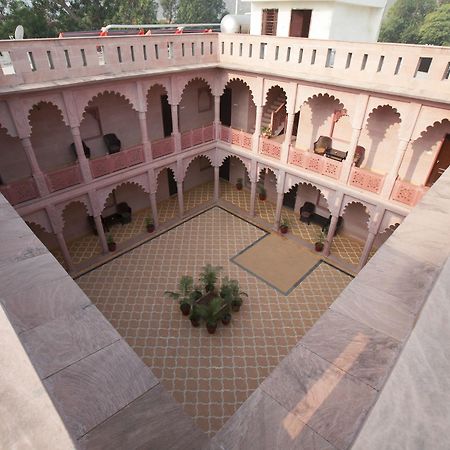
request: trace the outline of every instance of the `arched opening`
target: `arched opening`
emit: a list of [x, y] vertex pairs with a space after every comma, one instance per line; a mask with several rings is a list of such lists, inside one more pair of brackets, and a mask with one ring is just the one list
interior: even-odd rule
[[156, 196], [158, 212], [158, 218], [160, 225], [175, 219], [179, 215], [178, 194], [177, 183], [172, 169], [168, 168], [164, 168], [159, 173], [157, 177], [157, 191]]
[[85, 109], [83, 115], [83, 119], [80, 125], [80, 133], [83, 140], [86, 145], [90, 150], [90, 156], [92, 159], [133, 147], [141, 143], [141, 135], [139, 125], [137, 112], [133, 109], [131, 103], [118, 93], [110, 92], [104, 92], [93, 98]]
[[214, 170], [209, 159], [203, 155], [195, 158], [189, 163], [183, 183], [185, 212], [196, 208], [202, 205], [212, 202], [214, 193]]
[[184, 88], [179, 106], [179, 125], [181, 133], [206, 126], [211, 125], [214, 120], [214, 102], [210, 87], [207, 82], [202, 79], [196, 78], [188, 83]]
[[390, 237], [399, 226], [401, 224], [397, 223], [394, 223], [396, 224], [391, 225], [387, 228], [383, 230], [380, 230], [375, 239], [374, 244], [374, 248], [379, 249]]
[[147, 128], [150, 141], [156, 141], [171, 136], [173, 130], [172, 125], [172, 120], [171, 107], [168, 101], [168, 93], [163, 85], [155, 84], [147, 91]]
[[19, 138], [10, 136], [5, 128], [0, 125], [0, 141], [2, 144], [0, 162], [0, 185], [5, 184], [5, 185], [14, 181], [26, 178], [31, 177], [31, 168], [28, 162], [26, 155]]
[[361, 167], [381, 174], [388, 173], [393, 161], [399, 143], [398, 134], [401, 122], [400, 115], [394, 107], [388, 105], [378, 107], [371, 112], [367, 120], [366, 127], [362, 130], [359, 142], [366, 150], [364, 160]]
[[144, 233], [146, 229], [146, 219], [152, 219], [149, 196], [140, 185], [132, 182], [126, 182], [114, 188], [107, 198], [101, 215], [106, 228], [105, 232], [113, 237], [114, 241], [118, 244], [125, 242]]
[[71, 144], [73, 140], [72, 134], [69, 126], [64, 123], [62, 112], [56, 105], [46, 102], [40, 102], [31, 109], [29, 116], [29, 121], [31, 125], [31, 142], [39, 165], [43, 172], [48, 172], [65, 166], [74, 164], [76, 160], [76, 153], [71, 150]]
[[[341, 231], [334, 237], [331, 248], [331, 253], [351, 265], [357, 266], [361, 257], [362, 253], [368, 234], [368, 225], [370, 218], [369, 210], [360, 202], [353, 202], [346, 206], [342, 216], [342, 222]], [[377, 250], [373, 249], [372, 254]]]
[[249, 212], [250, 210], [250, 192], [251, 184], [246, 166], [238, 157], [230, 155], [225, 158], [220, 167], [219, 175], [220, 177], [220, 198], [236, 206], [244, 211]]
[[40, 225], [34, 222], [30, 222], [26, 221], [26, 223], [31, 230], [36, 236], [45, 246], [53, 255], [58, 261], [61, 265], [67, 269], [65, 261], [62, 253], [59, 247], [56, 237], [53, 233], [47, 231]]
[[266, 168], [260, 170], [259, 173], [257, 187], [257, 198], [255, 206], [255, 214], [263, 220], [271, 224], [275, 223], [275, 219], [277, 196], [277, 178], [275, 174], [271, 169]]
[[263, 113], [261, 125], [261, 135], [268, 137], [272, 137], [277, 141], [282, 142], [286, 127], [287, 113], [286, 105], [287, 99], [286, 92], [279, 86], [277, 85], [270, 88], [266, 96], [266, 101], [263, 109]]
[[431, 186], [450, 165], [450, 122], [447, 118], [439, 122], [436, 122], [421, 133], [420, 137], [413, 142], [408, 148], [403, 159], [399, 172], [400, 178], [413, 184]]
[[63, 213], [63, 220], [64, 224], [63, 235], [73, 262], [76, 266], [77, 265], [92, 258], [103, 253], [97, 234], [94, 221], [90, 217], [84, 204], [78, 201], [74, 201], [65, 206]]
[[256, 114], [256, 108], [250, 88], [245, 82], [239, 79], [231, 79], [226, 85], [223, 93], [220, 99], [220, 121], [223, 126], [234, 128], [249, 133], [254, 133]]
[[339, 124], [335, 121], [340, 116], [340, 121], [345, 114], [344, 105], [336, 98], [327, 94], [319, 94], [311, 97], [302, 105], [295, 146], [300, 149], [313, 151], [315, 142], [322, 136], [331, 138], [334, 146], [333, 136], [336, 136], [336, 145], [342, 145], [342, 150], [346, 151], [345, 142], [349, 141], [348, 137], [343, 137], [343, 129], [346, 125], [345, 122]]

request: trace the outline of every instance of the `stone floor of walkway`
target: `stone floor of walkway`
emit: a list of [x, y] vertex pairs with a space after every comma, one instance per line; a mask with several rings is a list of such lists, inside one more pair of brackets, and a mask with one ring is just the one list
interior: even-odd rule
[[[231, 262], [230, 258], [266, 234], [263, 230], [217, 207], [204, 212], [77, 279], [79, 285], [125, 339], [202, 429], [212, 435], [217, 431], [279, 363], [329, 306], [351, 280], [351, 276], [323, 262], [286, 297], [267, 284]], [[248, 296], [240, 312], [234, 314], [230, 326], [220, 325], [215, 335], [209, 335], [204, 327], [193, 328], [188, 319], [182, 316], [175, 301], [164, 296], [164, 290], [175, 290], [180, 276], [188, 274], [197, 278], [202, 266], [207, 263], [223, 266], [222, 275], [237, 279]]]

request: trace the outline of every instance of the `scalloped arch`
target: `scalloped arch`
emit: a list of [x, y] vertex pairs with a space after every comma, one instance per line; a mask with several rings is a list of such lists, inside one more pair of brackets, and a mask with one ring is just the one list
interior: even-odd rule
[[81, 117], [81, 122], [84, 118], [88, 107], [99, 98], [103, 96], [112, 94], [113, 96], [118, 97], [122, 100], [125, 100], [131, 107], [135, 111], [137, 111], [132, 100], [128, 96], [121, 92], [109, 89], [104, 89], [106, 90], [101, 91], [90, 97], [90, 98], [87, 102], [83, 102]]
[[277, 186], [278, 188], [279, 178], [279, 170], [273, 168], [269, 166], [264, 164], [258, 163], [257, 172], [257, 176], [256, 180], [257, 182], [260, 180], [261, 172], [264, 171], [267, 173], [269, 171], [273, 173], [276, 179]]
[[299, 180], [291, 176], [286, 177], [284, 194], [286, 193], [296, 186], [305, 185], [310, 186], [316, 189], [319, 193], [325, 200], [327, 204], [328, 209], [330, 209], [329, 198], [331, 194], [331, 190], [322, 187], [316, 184], [309, 181]]
[[100, 192], [97, 193], [98, 197], [98, 202], [100, 206], [102, 212], [105, 208], [107, 199], [112, 192], [117, 189], [123, 186], [127, 185], [131, 185], [136, 186], [146, 193], [150, 194], [149, 193], [147, 186], [145, 186], [140, 182], [136, 180], [129, 180], [125, 181], [121, 181], [114, 185], [109, 186]]
[[5, 126], [1, 123], [0, 124], [0, 130], [5, 130], [7, 136], [11, 137], [9, 138], [18, 139], [20, 142], [20, 138], [16, 135], [11, 134], [10, 129]]
[[326, 92], [324, 93], [316, 93], [312, 95], [311, 95], [302, 103], [305, 104], [310, 102], [310, 100], [317, 99], [321, 99], [328, 98], [331, 102], [335, 102], [335, 101], [339, 102], [339, 110], [346, 110], [344, 103], [337, 97], [332, 94]]
[[380, 234], [390, 233], [392, 234], [400, 225], [399, 221], [394, 224], [391, 224], [391, 225], [385, 228], [384, 229]]
[[160, 87], [165, 91], [168, 96], [169, 96], [170, 92], [170, 86], [169, 82], [161, 81], [163, 80], [159, 80], [154, 82], [150, 83], [145, 86], [145, 95], [147, 98], [149, 94], [152, 89], [159, 86]]
[[239, 155], [224, 152], [223, 154], [218, 156], [218, 160], [216, 161], [220, 164], [218, 165], [221, 166], [227, 158], [235, 158], [241, 162], [244, 166], [246, 170], [249, 177], [251, 178], [251, 160], [247, 160]]
[[365, 209], [368, 216], [368, 220], [365, 222], [368, 228], [371, 220], [374, 215], [375, 211], [375, 207], [361, 200], [351, 199], [347, 199], [349, 200], [344, 200], [344, 201], [341, 207], [340, 216], [344, 215], [349, 205], [356, 204], [362, 205]]
[[35, 110], [36, 107], [38, 112], [39, 110], [39, 105], [48, 105], [53, 108], [54, 108], [58, 111], [59, 117], [64, 125], [69, 127], [69, 123], [66, 120], [64, 112], [58, 104], [52, 101], [42, 100], [38, 102], [33, 104], [29, 110], [28, 109], [28, 114], [27, 118], [31, 131], [32, 134], [33, 130], [33, 125], [31, 122], [31, 116], [36, 109]]
[[239, 82], [245, 86], [249, 91], [250, 93], [251, 101], [255, 104], [254, 94], [250, 85], [243, 79], [239, 77], [233, 77], [227, 80], [226, 81], [224, 85], [223, 83], [223, 87], [221, 90], [221, 95], [224, 93], [225, 89], [230, 83], [235, 82]]
[[180, 88], [179, 101], [178, 103], [182, 101], [184, 93], [189, 87], [191, 85], [196, 82], [200, 81], [206, 84], [210, 91], [212, 95], [213, 91], [213, 84], [207, 79], [208, 78], [203, 76], [199, 76], [190, 79], [186, 82], [184, 83], [182, 88]]
[[182, 180], [183, 182], [185, 178], [188, 170], [190, 166], [193, 161], [202, 157], [208, 159], [212, 167], [214, 164], [213, 157], [210, 155], [206, 153], [199, 153], [201, 154], [194, 155], [192, 158], [183, 160], [183, 167]]
[[373, 120], [374, 115], [380, 111], [384, 108], [388, 107], [389, 108], [394, 112], [398, 119], [398, 122], [394, 122], [391, 126], [397, 123], [402, 123], [401, 113], [399, 112], [397, 108], [389, 104], [385, 104], [383, 105], [379, 105], [373, 108], [367, 116], [367, 119], [365, 125], [366, 130], [368, 126], [370, 121]]
[[33, 225], [37, 227], [46, 233], [50, 234], [54, 234], [53, 231], [54, 230], [49, 230], [41, 223], [40, 223], [36, 220], [30, 220], [24, 219], [25, 223], [29, 225]]
[[155, 192], [157, 192], [159, 183], [159, 178], [162, 172], [166, 169], [172, 171], [172, 172], [174, 176], [175, 180], [177, 180], [177, 169], [176, 164], [172, 164], [168, 166], [162, 166], [158, 168], [156, 168], [154, 172], [155, 180]]
[[427, 126], [426, 129], [422, 130], [417, 138], [411, 142], [415, 142], [419, 140], [424, 138], [427, 134], [433, 131], [438, 127], [443, 126], [449, 126], [449, 130], [450, 128], [450, 120], [446, 118], [445, 118], [440, 121], [436, 121], [431, 125]]
[[82, 205], [85, 211], [87, 216], [91, 215], [91, 216], [95, 214], [93, 214], [91, 206], [85, 199], [80, 198], [78, 199], [72, 199], [59, 205], [58, 206], [56, 210], [59, 215], [63, 230], [65, 226], [65, 217], [64, 215], [66, 208], [72, 204], [76, 204], [77, 203]]

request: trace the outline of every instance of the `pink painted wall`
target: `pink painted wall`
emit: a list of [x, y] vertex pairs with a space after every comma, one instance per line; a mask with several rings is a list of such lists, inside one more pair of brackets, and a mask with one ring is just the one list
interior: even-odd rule
[[26, 222], [29, 227], [31, 230], [44, 245], [50, 250], [54, 249], [58, 249], [58, 243], [55, 235], [51, 233], [47, 232], [40, 226], [34, 223], [32, 223]]
[[4, 128], [0, 128], [0, 176], [5, 184], [6, 184], [12, 181], [31, 176], [31, 169], [19, 139], [9, 136]]
[[83, 203], [77, 202], [73, 202], [66, 206], [63, 213], [64, 225], [63, 234], [66, 241], [68, 243], [78, 237], [91, 233], [91, 229], [88, 222], [88, 213]]
[[251, 185], [250, 181], [248, 177], [247, 171], [245, 166], [239, 158], [235, 157], [230, 157], [230, 183], [235, 184], [240, 177], [244, 184], [244, 186], [250, 189]]
[[365, 157], [361, 167], [368, 169], [381, 174], [387, 173], [392, 165], [399, 142], [400, 115], [389, 105], [385, 105], [378, 108], [369, 113], [359, 140], [359, 144], [365, 148]]
[[368, 222], [370, 217], [365, 208], [362, 204], [358, 203], [352, 203], [346, 207], [343, 217], [342, 234], [348, 235], [365, 242], [368, 234]]
[[[117, 205], [118, 203], [125, 202], [132, 208], [132, 214], [138, 211], [146, 208], [150, 208], [150, 196], [139, 186], [132, 183], [124, 183], [116, 188], [108, 197], [107, 204], [113, 204]], [[116, 206], [111, 206], [109, 207], [105, 207], [102, 213], [103, 216], [107, 216], [116, 212]]]
[[210, 163], [208, 159], [204, 157], [200, 157], [194, 159], [190, 164], [187, 170], [183, 186], [184, 191], [186, 191], [201, 184], [208, 182], [212, 182], [214, 179], [214, 170]]
[[[201, 127], [212, 123], [214, 119], [214, 101], [210, 91], [208, 93], [201, 91], [204, 89], [209, 89], [209, 87], [204, 81], [198, 80], [194, 80], [185, 87], [179, 107], [179, 122], [180, 132], [182, 132]], [[203, 101], [199, 106], [199, 96], [203, 97]], [[198, 107], [204, 107], [205, 110], [200, 111]], [[205, 101], [209, 98], [209, 104]]]
[[[96, 98], [88, 105], [94, 107], [98, 107], [101, 128], [104, 135], [110, 133], [115, 133], [122, 143], [122, 149], [126, 149], [141, 143], [141, 137], [137, 113], [125, 99], [116, 94], [109, 93], [105, 93]], [[84, 119], [81, 123], [80, 128], [81, 135], [87, 144], [91, 149], [91, 157], [96, 157], [106, 155], [106, 147], [103, 141], [102, 135], [99, 135], [99, 125], [95, 120], [93, 116], [85, 113]]]
[[54, 105], [47, 103], [40, 103], [31, 110], [29, 118], [32, 129], [31, 140], [39, 165], [44, 172], [71, 164], [75, 161], [75, 155], [71, 152], [69, 147], [73, 140], [70, 128], [64, 123], [60, 110]]
[[248, 87], [238, 81], [232, 81], [229, 86], [232, 91], [232, 98], [231, 103], [232, 103], [231, 126], [236, 129], [242, 130], [246, 132], [253, 132], [254, 130], [256, 115], [256, 107], [253, 101]]
[[320, 215], [327, 218], [330, 214], [327, 203], [325, 199], [318, 189], [311, 185], [302, 183], [298, 186], [297, 193], [296, 202], [294, 210], [296, 212], [299, 214], [301, 208], [306, 201], [310, 202], [316, 205], [315, 212]]
[[161, 96], [167, 93], [161, 85], [154, 85], [149, 91], [147, 95], [147, 127], [149, 138], [151, 141], [160, 139], [164, 138], [164, 134], [162, 117], [162, 113]]

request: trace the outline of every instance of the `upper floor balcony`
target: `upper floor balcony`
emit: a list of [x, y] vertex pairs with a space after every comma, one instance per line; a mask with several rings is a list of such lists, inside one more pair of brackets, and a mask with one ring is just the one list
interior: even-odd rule
[[48, 86], [82, 83], [88, 79], [96, 80], [162, 73], [181, 67], [222, 67], [336, 85], [358, 89], [447, 102], [450, 96], [450, 48], [397, 44], [365, 43], [236, 34], [204, 34], [131, 36], [92, 38], [35, 39], [16, 41], [0, 41], [0, 93], [15, 92]]

